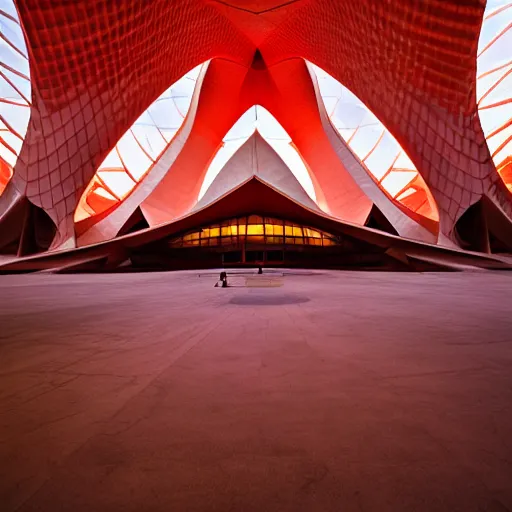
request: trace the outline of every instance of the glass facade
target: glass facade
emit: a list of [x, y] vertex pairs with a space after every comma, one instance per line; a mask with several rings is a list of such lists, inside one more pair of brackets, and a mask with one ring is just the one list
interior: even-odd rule
[[175, 248], [201, 246], [216, 246], [250, 244], [291, 245], [327, 246], [338, 245], [338, 241], [335, 236], [319, 230], [304, 226], [284, 220], [256, 215], [249, 215], [221, 222], [186, 233], [170, 241], [170, 247]]

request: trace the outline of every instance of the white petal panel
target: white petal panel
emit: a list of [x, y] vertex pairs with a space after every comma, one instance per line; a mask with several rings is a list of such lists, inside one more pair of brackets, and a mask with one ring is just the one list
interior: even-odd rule
[[314, 187], [308, 171], [300, 155], [291, 143], [291, 138], [275, 118], [263, 107], [255, 105], [244, 113], [226, 135], [223, 140], [223, 145], [216, 154], [209, 166], [197, 200], [201, 199], [215, 178], [235, 152], [243, 145], [256, 130], [276, 152], [292, 172], [303, 188], [314, 201], [315, 199]]

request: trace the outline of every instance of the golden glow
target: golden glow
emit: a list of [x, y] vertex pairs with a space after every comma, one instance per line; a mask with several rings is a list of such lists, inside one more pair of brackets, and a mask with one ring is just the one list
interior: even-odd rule
[[331, 246], [339, 243], [334, 236], [308, 227], [304, 227], [285, 221], [273, 218], [265, 218], [255, 215], [230, 220], [194, 231], [172, 240], [169, 244], [173, 247], [206, 246], [252, 244], [310, 245], [321, 246]]
[[258, 224], [256, 225], [249, 225], [247, 229], [247, 234], [250, 235], [263, 235], [264, 233], [264, 228], [262, 224]]
[[321, 238], [321, 233], [315, 230], [308, 228], [303, 228], [305, 236], [307, 236], [313, 238]]

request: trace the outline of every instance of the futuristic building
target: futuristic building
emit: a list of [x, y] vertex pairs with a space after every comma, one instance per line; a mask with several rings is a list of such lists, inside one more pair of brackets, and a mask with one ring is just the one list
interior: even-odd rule
[[415, 0], [399, 2], [313, 0], [277, 1], [158, 0], [143, 2], [0, 0], [0, 248], [2, 271], [134, 267], [176, 268], [260, 263], [334, 267], [435, 268], [465, 264], [496, 268], [507, 267], [512, 261], [512, 3], [499, 0]]

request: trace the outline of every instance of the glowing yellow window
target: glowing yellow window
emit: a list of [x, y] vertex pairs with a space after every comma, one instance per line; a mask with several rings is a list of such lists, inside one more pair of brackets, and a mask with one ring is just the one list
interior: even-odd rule
[[265, 224], [265, 234], [268, 235], [273, 235], [274, 233], [274, 226], [271, 224]]
[[249, 225], [248, 227], [247, 234], [250, 235], [260, 235], [264, 234], [263, 224], [256, 224], [254, 225]]
[[320, 232], [317, 231], [309, 228], [303, 228], [304, 232], [305, 235], [312, 238], [321, 238], [321, 236]]
[[294, 226], [293, 229], [293, 236], [301, 237], [303, 236], [302, 229], [302, 228]]
[[203, 228], [201, 232], [201, 237], [204, 238], [209, 238], [210, 234], [210, 229], [208, 228]]
[[238, 234], [237, 227], [236, 225], [232, 225], [231, 227], [230, 225], [230, 233], [231, 235], [235, 235], [236, 236]]
[[283, 227], [281, 224], [277, 225], [277, 224], [273, 226], [273, 231], [274, 235], [280, 235], [282, 236], [284, 231]]
[[246, 225], [241, 224], [240, 226], [239, 224], [238, 231], [239, 235], [245, 235], [246, 233]]
[[293, 228], [290, 226], [285, 226], [285, 234], [288, 238], [288, 236], [293, 236]]
[[214, 227], [216, 228], [210, 228], [210, 237], [216, 237], [220, 236], [220, 228], [218, 227]]
[[224, 236], [229, 236], [231, 235], [231, 231], [230, 226], [226, 226], [221, 228], [221, 235]]

